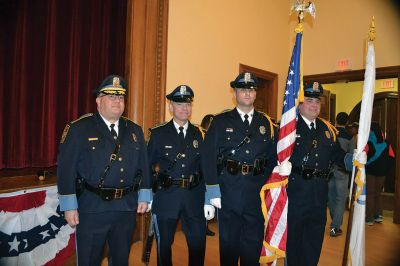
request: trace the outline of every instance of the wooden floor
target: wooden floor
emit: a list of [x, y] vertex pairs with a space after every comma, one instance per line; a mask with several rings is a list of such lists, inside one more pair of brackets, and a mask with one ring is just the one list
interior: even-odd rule
[[[384, 212], [385, 219], [383, 223], [372, 226], [366, 226], [366, 266], [396, 266], [400, 265], [400, 225], [392, 223], [391, 213]], [[322, 252], [319, 265], [324, 266], [337, 266], [341, 265], [342, 261], [345, 239], [345, 230], [347, 226], [343, 226], [344, 235], [337, 237], [330, 237], [328, 226], [326, 229]], [[173, 266], [184, 266], [188, 265], [186, 240], [182, 232], [177, 232], [173, 246]], [[207, 237], [207, 244], [205, 260], [205, 265], [210, 266], [219, 265], [218, 235], [211, 237]], [[140, 260], [141, 256], [142, 246], [142, 242], [137, 242], [132, 246], [129, 265], [144, 265]], [[155, 243], [154, 243], [150, 261], [150, 265], [157, 265], [156, 258]], [[216, 232], [216, 223], [211, 223], [210, 228]], [[67, 265], [74, 265], [74, 259], [72, 258]], [[106, 260], [103, 259], [102, 266], [108, 265]], [[348, 213], [346, 211], [345, 216], [346, 225]], [[283, 265], [283, 261], [278, 261], [278, 265]]]

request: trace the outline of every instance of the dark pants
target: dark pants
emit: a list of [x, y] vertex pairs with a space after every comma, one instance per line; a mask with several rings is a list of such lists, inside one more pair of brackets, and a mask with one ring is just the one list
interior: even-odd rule
[[317, 266], [319, 259], [323, 241], [326, 222], [326, 213], [327, 203], [328, 185], [327, 180], [319, 179], [304, 180], [300, 175], [294, 174], [295, 178], [289, 178], [288, 193], [288, 230], [286, 250], [287, 261], [287, 265], [306, 266]]
[[381, 194], [385, 180], [385, 176], [376, 176], [367, 174], [366, 179], [366, 221], [373, 221], [375, 215], [382, 215]]
[[242, 214], [240, 214], [232, 210], [222, 208], [218, 213], [219, 236], [220, 246], [220, 266], [227, 266], [238, 265], [238, 261], [240, 257], [240, 264], [246, 266], [259, 265], [259, 261], [262, 245], [264, 233], [264, 218], [263, 218], [260, 206], [248, 206], [252, 209], [245, 209]]
[[86, 213], [79, 213], [79, 220], [80, 222], [76, 229], [77, 245], [77, 255], [78, 265], [100, 265], [105, 244], [107, 241], [109, 248], [109, 258], [112, 258], [112, 265], [128, 265], [130, 251], [133, 231], [135, 227], [135, 212], [116, 212]]
[[[205, 248], [206, 238], [206, 222], [203, 215], [190, 216], [184, 213], [182, 213], [180, 217], [182, 228], [186, 237], [189, 253], [189, 266], [200, 266], [204, 265]], [[157, 264], [160, 266], [172, 266], [172, 254], [171, 247], [174, 241], [174, 237], [176, 230], [178, 219], [164, 217], [161, 215], [156, 215], [157, 230], [159, 235], [159, 239], [157, 239], [158, 257]]]

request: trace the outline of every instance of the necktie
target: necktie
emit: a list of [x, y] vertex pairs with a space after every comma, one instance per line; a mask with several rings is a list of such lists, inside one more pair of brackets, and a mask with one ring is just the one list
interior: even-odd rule
[[313, 135], [314, 134], [315, 135], [316, 134], [316, 130], [314, 122], [311, 122], [310, 125], [310, 129]]
[[244, 118], [244, 123], [245, 127], [249, 127], [249, 123], [248, 116], [249, 118], [248, 114], [245, 114], [244, 116], [245, 120]]
[[184, 127], [180, 126], [182, 127], [179, 127], [179, 134], [178, 134], [182, 142], [183, 142], [185, 137], [184, 136], [184, 131], [183, 133]]
[[118, 136], [117, 133], [114, 128], [115, 126], [115, 124], [111, 124], [110, 126], [111, 130], [111, 134], [115, 140], [116, 140]]

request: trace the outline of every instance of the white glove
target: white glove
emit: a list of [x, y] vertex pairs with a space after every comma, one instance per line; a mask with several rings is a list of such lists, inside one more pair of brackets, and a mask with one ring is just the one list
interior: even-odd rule
[[151, 211], [152, 207], [152, 202], [151, 200], [148, 204], [148, 206], [146, 210], [146, 212], [147, 212]]
[[221, 209], [221, 198], [212, 198], [214, 199], [210, 199], [210, 201], [211, 205], [212, 205], [217, 208]]
[[280, 177], [281, 176], [289, 176], [291, 174], [292, 166], [291, 162], [289, 161], [286, 161], [282, 162], [278, 167]]
[[214, 218], [215, 214], [215, 207], [211, 205], [206, 204], [205, 206], [204, 204], [204, 213], [206, 220], [210, 220]]
[[366, 164], [367, 160], [367, 155], [365, 151], [360, 152], [362, 153], [356, 153], [354, 157], [355, 160], [364, 165]]

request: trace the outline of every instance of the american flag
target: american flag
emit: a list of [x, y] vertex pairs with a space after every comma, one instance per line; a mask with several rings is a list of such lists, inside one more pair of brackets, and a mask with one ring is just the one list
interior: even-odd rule
[[[262, 204], [262, 208], [265, 220], [264, 236], [264, 240], [260, 258], [260, 263], [266, 263], [275, 265], [277, 259], [285, 257], [287, 234], [287, 218], [288, 200], [286, 190], [286, 185], [288, 182], [288, 177], [279, 175], [278, 166], [276, 166], [260, 193]], [[282, 116], [281, 120], [277, 146], [277, 155], [279, 164], [286, 160], [289, 160], [294, 148], [296, 137], [296, 109], [299, 90], [302, 85], [301, 64], [301, 53], [302, 31], [296, 34], [296, 40], [292, 55], [288, 72], [284, 98]]]
[[56, 185], [50, 187], [17, 191], [0, 195], [0, 265], [62, 265], [71, 255], [75, 253], [75, 242], [74, 229], [69, 226], [61, 215], [59, 208], [57, 189]]

